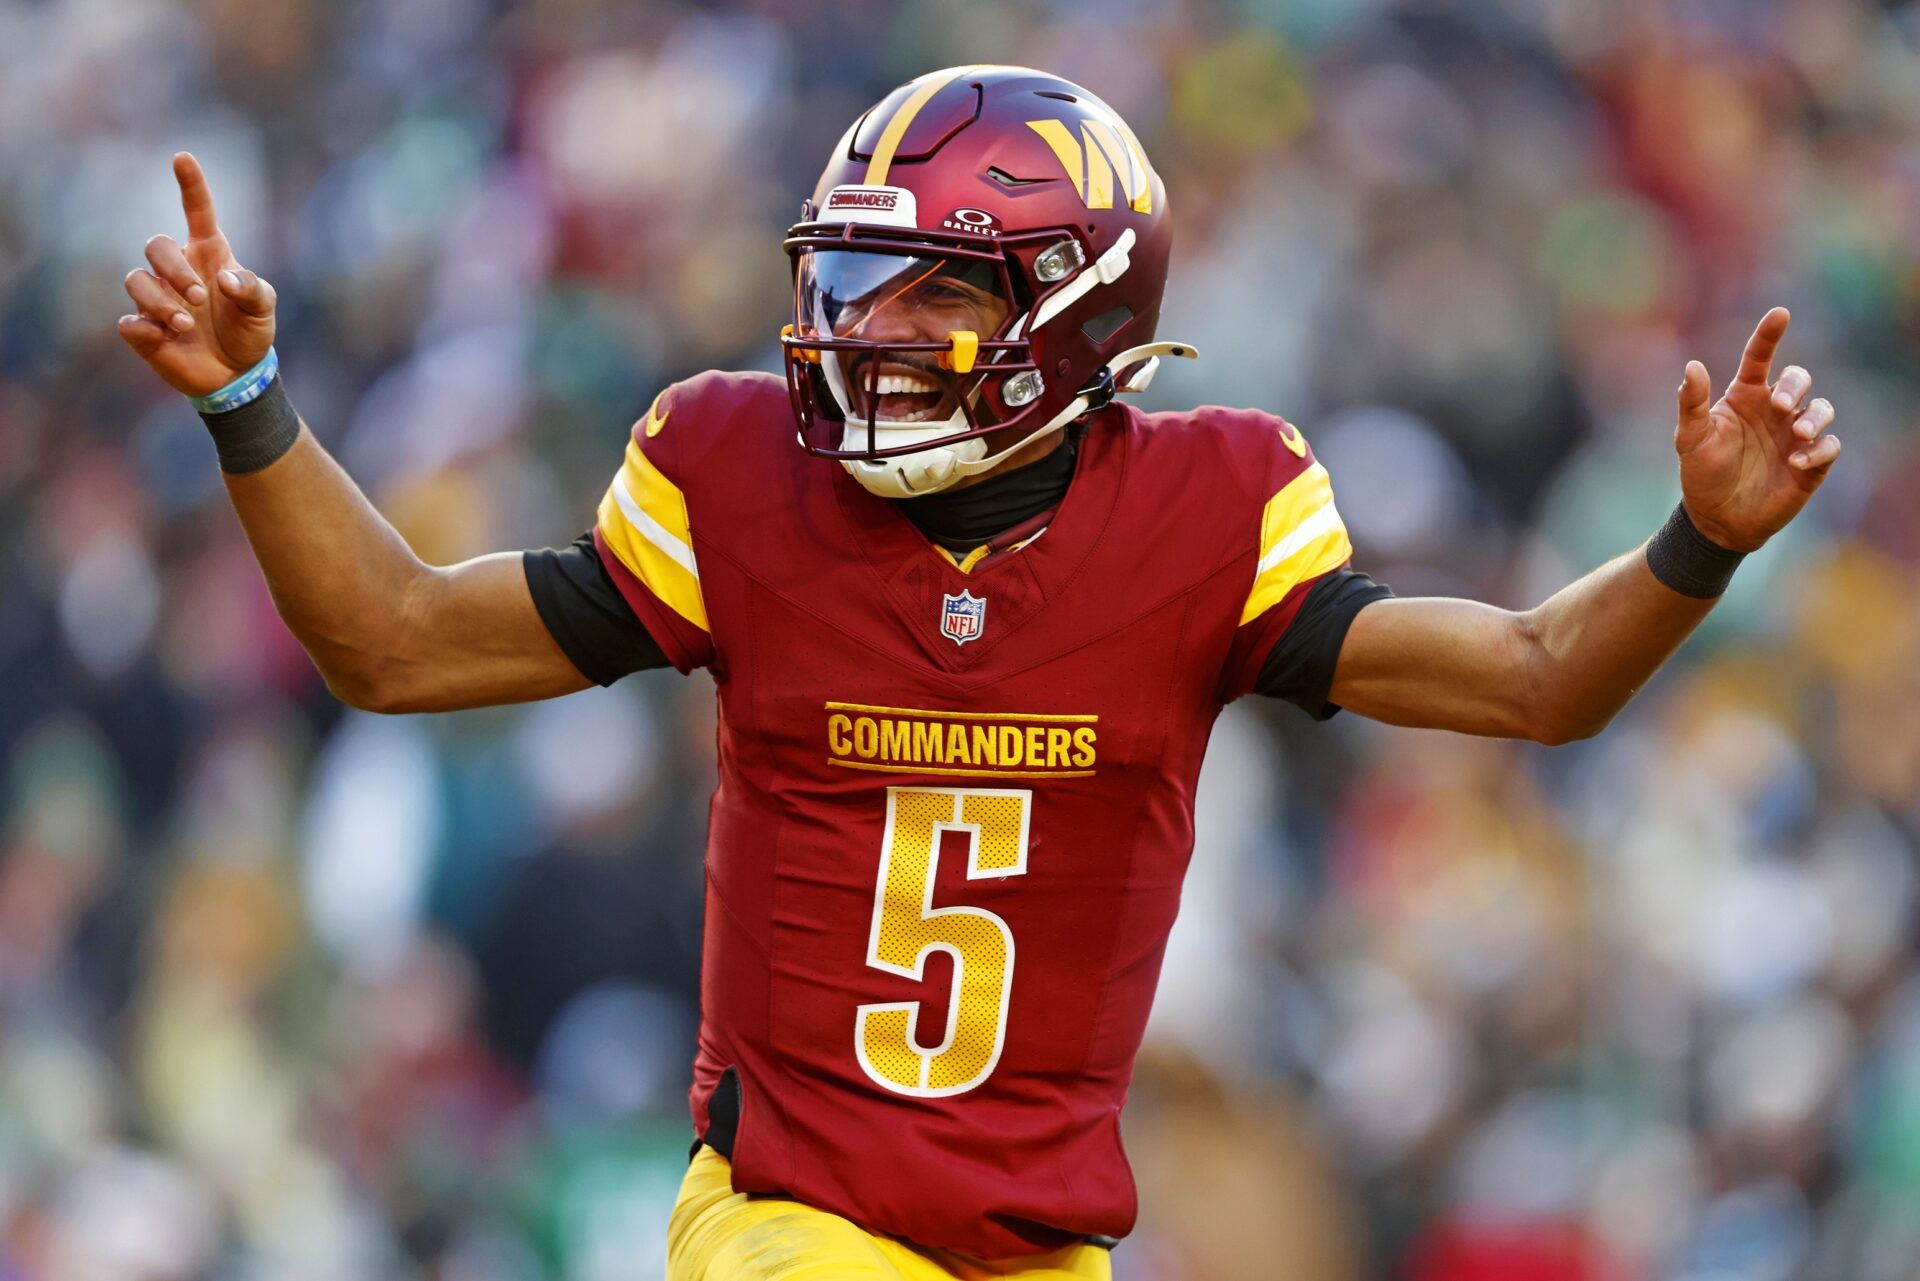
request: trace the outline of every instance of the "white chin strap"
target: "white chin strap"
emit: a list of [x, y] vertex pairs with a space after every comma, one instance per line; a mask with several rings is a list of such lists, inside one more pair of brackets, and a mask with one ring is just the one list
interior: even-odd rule
[[[1084, 394], [1071, 401], [1056, 416], [1009, 447], [989, 455], [982, 437], [872, 461], [844, 460], [842, 465], [864, 488], [882, 497], [897, 499], [919, 497], [949, 488], [964, 478], [989, 471], [1034, 442], [1061, 429], [1089, 410], [1090, 402]], [[1150, 383], [1162, 356], [1193, 358], [1199, 354], [1191, 344], [1162, 342], [1138, 346], [1119, 353], [1104, 368], [1116, 378], [1137, 364], [1140, 368], [1114, 387], [1115, 393], [1144, 391]], [[942, 423], [874, 423], [874, 446], [879, 449], [893, 448], [926, 439], [936, 439], [967, 428], [965, 418], [958, 412]], [[843, 431], [842, 448], [858, 448], [866, 445], [867, 427], [849, 422]]]

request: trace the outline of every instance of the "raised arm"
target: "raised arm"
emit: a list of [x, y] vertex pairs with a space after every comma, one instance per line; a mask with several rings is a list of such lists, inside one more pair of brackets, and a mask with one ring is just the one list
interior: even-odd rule
[[1777, 307], [1763, 318], [1748, 344], [1737, 376], [1720, 401], [1711, 404], [1708, 372], [1699, 361], [1689, 362], [1679, 393], [1675, 439], [1683, 498], [1673, 520], [1643, 546], [1600, 567], [1527, 612], [1513, 612], [1459, 599], [1399, 599], [1372, 603], [1353, 620], [1335, 670], [1331, 701], [1360, 714], [1395, 724], [1559, 743], [1592, 735], [1604, 727], [1710, 611], [1740, 555], [1756, 549], [1800, 511], [1841, 452], [1838, 438], [1825, 434], [1835, 415], [1830, 402], [1819, 398], [1802, 408], [1812, 378], [1797, 365], [1771, 381], [1772, 360], [1790, 317]]
[[[446, 710], [555, 696], [584, 688], [589, 683], [559, 649], [534, 606], [519, 553], [496, 554], [442, 569], [424, 565], [288, 407], [276, 384], [262, 400], [209, 419], [219, 441], [227, 489], [283, 619], [308, 652], [334, 694], [353, 706], [380, 711]], [[145, 245], [149, 269], [130, 272], [125, 285], [139, 312], [119, 320], [121, 337], [172, 387], [191, 397], [205, 397], [234, 383], [268, 356], [275, 332], [273, 287], [240, 265], [219, 228], [207, 180], [194, 158], [183, 152], [173, 159], [189, 230], [185, 245], [159, 234]]]

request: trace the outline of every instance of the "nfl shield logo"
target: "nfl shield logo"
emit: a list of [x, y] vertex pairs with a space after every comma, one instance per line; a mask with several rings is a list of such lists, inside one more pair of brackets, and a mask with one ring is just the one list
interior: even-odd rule
[[982, 598], [975, 598], [968, 589], [957, 595], [944, 595], [940, 632], [959, 646], [979, 638], [984, 626], [984, 616], [987, 602]]

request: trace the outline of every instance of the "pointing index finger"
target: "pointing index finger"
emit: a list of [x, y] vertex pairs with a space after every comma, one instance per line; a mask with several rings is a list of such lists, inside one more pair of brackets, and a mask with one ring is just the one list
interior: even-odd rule
[[1736, 380], [1743, 383], [1764, 387], [1771, 381], [1771, 365], [1779, 344], [1790, 324], [1790, 314], [1785, 307], [1774, 307], [1762, 318], [1746, 346]]
[[205, 240], [216, 238], [220, 234], [210, 189], [198, 161], [190, 153], [182, 151], [173, 157], [173, 170], [179, 186], [190, 239]]

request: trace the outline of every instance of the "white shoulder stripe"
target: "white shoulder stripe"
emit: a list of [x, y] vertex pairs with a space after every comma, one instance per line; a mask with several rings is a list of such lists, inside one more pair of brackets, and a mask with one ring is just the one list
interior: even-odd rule
[[613, 492], [622, 513], [638, 533], [697, 580], [699, 576], [696, 560], [691, 546], [674, 535], [641, 508], [629, 490], [626, 474], [622, 471], [616, 475], [613, 485]]
[[1342, 521], [1330, 496], [1326, 503], [1304, 519], [1269, 549], [1259, 562], [1256, 575], [1282, 563], [1316, 539], [1331, 531], [1342, 527]]

